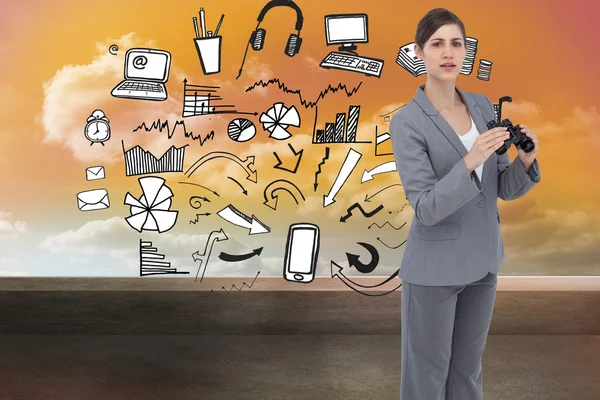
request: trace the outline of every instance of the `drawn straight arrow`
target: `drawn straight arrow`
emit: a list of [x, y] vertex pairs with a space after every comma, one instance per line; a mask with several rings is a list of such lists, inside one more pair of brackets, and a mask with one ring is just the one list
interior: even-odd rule
[[261, 253], [263, 249], [263, 247], [262, 247], [255, 249], [250, 253], [235, 255], [237, 254], [230, 254], [223, 252], [222, 251], [219, 255], [219, 259], [220, 259], [227, 262], [237, 262], [246, 260], [255, 256], [259, 256]]
[[364, 295], [371, 296], [382, 296], [391, 293], [401, 287], [402, 283], [394, 288], [383, 293], [374, 294], [370, 294], [367, 292], [363, 292], [355, 287], [370, 288], [375, 288], [381, 286], [394, 279], [395, 279], [399, 271], [399, 269], [395, 272], [389, 277], [385, 280], [377, 284], [373, 285], [364, 285], [354, 282], [344, 275], [342, 271], [343, 268], [332, 260], [331, 263], [331, 274], [332, 278], [337, 276], [346, 286], [355, 291]]
[[370, 196], [367, 194], [364, 201], [366, 202], [370, 202], [370, 200], [378, 194], [384, 191], [389, 188], [396, 186], [402, 186], [402, 184], [392, 184], [380, 190], [374, 194]]
[[250, 218], [235, 208], [233, 205], [229, 204], [228, 206], [221, 210], [217, 213], [220, 217], [233, 224], [243, 228], [250, 229], [249, 235], [266, 233], [270, 232], [270, 228], [263, 224], [253, 215]]
[[361, 183], [374, 179], [373, 176], [378, 174], [395, 171], [397, 170], [396, 163], [395, 161], [389, 161], [374, 168], [370, 171], [365, 170], [362, 176]]
[[289, 193], [297, 204], [299, 204], [297, 197], [294, 192], [300, 195], [303, 200], [306, 200], [299, 188], [294, 184], [288, 180], [280, 179], [272, 182], [265, 188], [264, 193], [264, 197], [265, 201], [264, 204], [276, 211], [278, 200], [278, 195], [275, 195], [275, 191], [279, 190], [283, 190]]
[[324, 195], [324, 202], [323, 207], [327, 207], [335, 202], [335, 197], [346, 181], [356, 166], [358, 162], [362, 156], [362, 154], [350, 148], [340, 170], [332, 187], [328, 195]]
[[[196, 276], [195, 281], [196, 281], [200, 270], [204, 264], [203, 272], [201, 278], [201, 283], [205, 272], [215, 240], [216, 241], [220, 241], [229, 240], [222, 228], [218, 231], [212, 231], [209, 236], [206, 242], [204, 250], [202, 254], [198, 251], [192, 254], [193, 259], [195, 262], [199, 260], [200, 264]], [[207, 248], [208, 250], [208, 255], [206, 256]]]
[[257, 184], [257, 170], [252, 170], [250, 166], [254, 164], [255, 160], [255, 156], [247, 156], [245, 160], [241, 160], [237, 155], [230, 153], [222, 151], [214, 151], [203, 156], [194, 163], [185, 173], [189, 177], [202, 165], [207, 162], [216, 159], [221, 158], [225, 158], [230, 160], [236, 163], [242, 167], [247, 174], [247, 179]]

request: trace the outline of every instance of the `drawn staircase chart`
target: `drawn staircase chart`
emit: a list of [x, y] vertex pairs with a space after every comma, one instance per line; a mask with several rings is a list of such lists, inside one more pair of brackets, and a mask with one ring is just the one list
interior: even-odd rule
[[157, 248], [152, 246], [152, 242], [140, 239], [139, 248], [140, 270], [140, 276], [170, 274], [189, 274], [189, 272], [181, 272], [176, 269], [171, 267], [171, 263], [167, 261], [164, 261], [166, 255], [157, 253]]
[[188, 84], [186, 79], [184, 79], [184, 99], [182, 117], [189, 117], [213, 114], [239, 114], [258, 115], [258, 112], [243, 112], [233, 109], [235, 105], [223, 105], [221, 104], [213, 105], [214, 102], [218, 102], [224, 100], [218, 95], [217, 90], [221, 88], [218, 86], [208, 86]]

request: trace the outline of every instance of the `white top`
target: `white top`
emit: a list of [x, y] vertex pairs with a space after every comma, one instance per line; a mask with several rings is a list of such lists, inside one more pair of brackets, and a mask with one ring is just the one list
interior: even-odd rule
[[[460, 139], [467, 150], [470, 151], [476, 139], [479, 134], [475, 123], [469, 114], [471, 121], [471, 128], [466, 134], [462, 135], [457, 135]], [[483, 164], [475, 169], [475, 171], [481, 183], [482, 181], [482, 176]]]

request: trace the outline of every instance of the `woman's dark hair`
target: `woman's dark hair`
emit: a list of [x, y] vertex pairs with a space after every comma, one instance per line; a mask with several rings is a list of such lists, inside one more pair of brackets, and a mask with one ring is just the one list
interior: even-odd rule
[[464, 41], [466, 42], [466, 35], [464, 25], [458, 16], [444, 8], [436, 8], [431, 10], [419, 21], [415, 37], [415, 43], [423, 50], [426, 42], [441, 26], [449, 24], [457, 24], [462, 32]]

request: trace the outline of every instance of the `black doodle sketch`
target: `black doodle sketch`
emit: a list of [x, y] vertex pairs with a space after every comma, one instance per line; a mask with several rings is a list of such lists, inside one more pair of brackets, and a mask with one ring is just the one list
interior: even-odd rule
[[228, 262], [240, 262], [251, 258], [256, 256], [260, 256], [261, 253], [264, 247], [260, 247], [255, 249], [251, 252], [243, 254], [230, 254], [225, 252], [221, 252], [218, 257], [222, 260]]
[[211, 102], [220, 101], [224, 100], [217, 94], [217, 89], [220, 89], [220, 86], [187, 85], [187, 79], [184, 79], [184, 98], [182, 114], [184, 118], [189, 117], [216, 114], [237, 114], [258, 115], [258, 112], [244, 112], [226, 108], [236, 107], [233, 105], [211, 105]]
[[86, 168], [86, 180], [90, 181], [104, 179], [105, 177], [105, 170], [103, 166], [94, 166]]
[[325, 24], [326, 44], [331, 45], [340, 44], [339, 52], [331, 52], [320, 62], [320, 67], [328, 69], [337, 69], [360, 73], [370, 76], [374, 76], [380, 78], [384, 63], [383, 59], [370, 58], [359, 56], [355, 51], [357, 48], [355, 43], [368, 43], [368, 16], [365, 14], [332, 14], [325, 16]]
[[253, 122], [247, 119], [243, 118], [238, 118], [231, 121], [228, 125], [228, 136], [233, 140], [237, 142], [245, 142], [253, 138], [256, 134], [256, 130], [255, 126]]
[[314, 280], [319, 252], [320, 242], [320, 230], [318, 226], [310, 223], [301, 222], [303, 223], [294, 223], [289, 226], [285, 250], [283, 270], [283, 276], [287, 281], [299, 283], [308, 283]]
[[206, 30], [205, 10], [201, 8], [199, 13], [201, 26], [201, 31], [198, 27], [198, 19], [193, 16], [193, 20], [195, 35], [194, 41], [204, 75], [219, 73], [221, 69], [221, 53], [222, 37], [217, 35], [225, 15], [223, 13], [214, 32]]
[[[250, 285], [246, 284], [246, 282], [243, 282], [239, 289], [233, 284], [231, 288], [231, 289], [228, 290], [223, 287], [222, 286], [221, 292], [225, 291], [226, 293], [230, 293], [234, 288], [238, 291], [242, 290], [244, 286], [248, 287], [250, 289], [252, 288], [257, 278], [260, 273], [260, 271], [258, 271]], [[209, 297], [211, 293], [215, 293], [217, 295], [220, 293], [213, 290], [210, 290], [209, 294], [204, 298]]]
[[120, 98], [144, 100], [162, 101], [166, 100], [168, 96], [165, 84], [168, 80], [171, 60], [171, 54], [163, 50], [144, 48], [132, 48], [127, 51], [125, 56], [124, 73], [125, 79], [116, 86], [111, 92], [111, 96]]
[[203, 270], [201, 278], [201, 282], [206, 271], [212, 250], [215, 241], [220, 241], [229, 240], [222, 228], [218, 231], [213, 231], [210, 233], [205, 245], [204, 251], [201, 253], [197, 251], [191, 255], [194, 261], [195, 262], [199, 262], [198, 270], [195, 279], [195, 283], [199, 273], [203, 267]]
[[195, 183], [189, 182], [177, 182], [180, 184], [184, 184], [191, 185], [195, 186], [200, 187], [211, 192], [218, 197], [220, 197], [220, 195], [215, 191], [206, 187]]
[[86, 139], [90, 141], [90, 147], [95, 143], [100, 143], [104, 147], [104, 142], [109, 140], [111, 136], [110, 123], [109, 119], [107, 118], [102, 110], [95, 110], [88, 118], [84, 130], [84, 135]]
[[260, 27], [261, 24], [268, 11], [275, 7], [282, 6], [292, 8], [296, 13], [296, 21], [295, 26], [296, 34], [292, 33], [289, 37], [285, 47], [284, 52], [287, 56], [292, 57], [299, 53], [302, 42], [302, 38], [300, 36], [303, 24], [303, 17], [301, 9], [291, 0], [270, 0], [261, 10], [257, 19], [258, 23], [255, 29], [251, 34], [250, 38], [246, 46], [244, 54], [236, 80], [241, 76], [249, 47], [251, 44], [254, 51], [259, 51], [263, 48], [266, 35], [266, 30]]
[[212, 214], [209, 212], [206, 213], [204, 213], [196, 214], [196, 218], [194, 220], [190, 220], [189, 224], [191, 225], [192, 224], [196, 225], [199, 221], [199, 217], [202, 216], [208, 216]]
[[249, 235], [268, 233], [270, 232], [271, 228], [265, 225], [260, 221], [253, 215], [250, 217], [236, 209], [233, 205], [229, 204], [229, 205], [218, 212], [217, 215], [234, 225], [247, 229], [249, 229]]
[[270, 109], [262, 113], [259, 120], [263, 124], [263, 128], [271, 133], [269, 137], [279, 140], [284, 140], [290, 138], [291, 134], [286, 130], [290, 126], [299, 127], [301, 122], [297, 109], [293, 106], [288, 109], [283, 103], [279, 102], [273, 105]]
[[161, 233], [168, 231], [175, 225], [179, 211], [170, 210], [173, 194], [170, 188], [165, 183], [165, 179], [158, 177], [151, 176], [149, 177], [143, 177], [138, 179], [140, 185], [143, 193], [139, 199], [134, 198], [128, 191], [125, 197], [124, 204], [130, 205], [130, 216], [125, 218], [126, 222], [134, 229], [139, 232], [143, 230], [152, 231], [157, 231]]
[[117, 55], [119, 49], [118, 45], [114, 44], [113, 43], [110, 47], [109, 45], [109, 53], [112, 55]]
[[352, 212], [353, 209], [358, 208], [363, 215], [364, 217], [369, 218], [375, 215], [380, 211], [383, 209], [383, 205], [379, 205], [378, 207], [373, 210], [369, 212], [366, 212], [359, 203], [354, 203], [354, 204], [347, 208], [347, 214], [345, 215], [340, 218], [340, 222], [344, 222], [345, 223], [347, 219], [348, 219], [353, 215]]
[[335, 197], [339, 191], [345, 183], [352, 172], [356, 166], [358, 162], [362, 156], [362, 154], [351, 148], [350, 148], [334, 182], [330, 191], [328, 195], [324, 195], [324, 201], [323, 206], [324, 208], [334, 203], [335, 201]]
[[397, 228], [392, 225], [389, 221], [386, 221], [384, 224], [380, 225], [379, 225], [376, 223], [371, 224], [368, 228], [369, 229], [371, 229], [372, 226], [376, 226], [377, 228], [382, 229], [384, 226], [389, 225], [392, 229], [396, 230], [400, 230], [402, 228], [406, 225], [406, 222], [401, 225], [401, 226]]
[[201, 206], [202, 205], [201, 200], [203, 200], [206, 202], [210, 202], [210, 200], [208, 198], [200, 196], [192, 196], [191, 198], [190, 196], [189, 202], [190, 206], [195, 209], [199, 209]]
[[[391, 138], [388, 128], [385, 133], [378, 135], [378, 127], [376, 124], [375, 129], [375, 147], [374, 145], [375, 156], [382, 156], [393, 155], [393, 152], [391, 144]], [[403, 105], [399, 107], [384, 114], [379, 116], [383, 118], [383, 122], [386, 124], [389, 129], [389, 125], [390, 118], [394, 113], [406, 105]], [[384, 145], [385, 142], [388, 151], [380, 152], [379, 147]]]
[[[414, 50], [415, 42], [411, 42], [400, 47], [396, 61], [396, 63], [410, 73], [415, 77], [427, 73], [424, 61], [417, 57]], [[467, 36], [465, 45], [466, 47], [466, 54], [462, 64], [460, 74], [467, 75], [471, 73], [476, 55], [478, 39]]]
[[107, 190], [105, 189], [96, 189], [94, 190], [84, 191], [77, 193], [78, 209], [81, 211], [89, 211], [107, 209], [110, 207], [110, 203]]
[[278, 161], [274, 168], [277, 169], [283, 170], [294, 174], [296, 173], [300, 164], [303, 154], [303, 149], [298, 152], [295, 151], [295, 150], [289, 142], [288, 146], [296, 159], [296, 161], [295, 165], [293, 169], [289, 169], [284, 167], [282, 167], [283, 162], [279, 156], [276, 152], [273, 152], [273, 154], [277, 160]]
[[349, 267], [354, 266], [359, 272], [364, 273], [371, 273], [377, 266], [379, 262], [379, 254], [377, 250], [373, 245], [363, 242], [356, 242], [361, 246], [369, 252], [371, 259], [367, 264], [362, 263], [359, 258], [361, 257], [358, 255], [346, 252]]
[[357, 92], [362, 84], [361, 82], [354, 88], [348, 90], [346, 85], [339, 83], [334, 87], [329, 84], [328, 87], [320, 92], [316, 100], [310, 101], [303, 99], [300, 89], [290, 89], [276, 77], [265, 82], [261, 80], [248, 87], [245, 92], [251, 91], [258, 87], [264, 88], [276, 83], [278, 88], [285, 93], [297, 94], [301, 105], [307, 108], [312, 108], [317, 106], [318, 102], [322, 99], [329, 93], [335, 93], [340, 90], [344, 90], [347, 97], [350, 97]]
[[272, 182], [264, 188], [264, 204], [276, 211], [279, 197], [274, 192], [278, 190], [282, 190], [288, 192], [292, 197], [297, 204], [299, 204], [297, 196], [298, 194], [305, 202], [305, 197], [297, 186], [291, 182], [287, 180], [283, 179], [279, 179]]
[[[326, 122], [324, 130], [316, 130], [313, 134], [313, 144], [350, 143], [371, 143], [371, 141], [357, 141], [356, 137], [358, 126], [358, 119], [360, 112], [360, 106], [356, 106], [350, 105], [347, 117], [348, 123], [346, 127], [346, 113], [337, 113], [335, 122]], [[318, 111], [317, 109], [315, 113], [315, 118], [317, 117]]]
[[238, 182], [235, 178], [231, 177], [228, 176], [227, 178], [231, 180], [237, 184], [242, 190], [242, 193], [247, 196], [248, 192], [247, 191], [240, 182]]
[[288, 88], [283, 82], [280, 82], [278, 78], [274, 78], [265, 82], [261, 80], [255, 83], [246, 89], [246, 93], [258, 87], [264, 88], [270, 86], [268, 85], [276, 84], [279, 89], [285, 93], [297, 94], [300, 102], [305, 108], [315, 108], [315, 115], [313, 123], [313, 138], [315, 135], [318, 110], [317, 103], [329, 93], [335, 93], [340, 90], [344, 90], [347, 97], [350, 97], [356, 93], [362, 84], [362, 82], [358, 84], [359, 85], [349, 91], [346, 86], [340, 83], [334, 87], [329, 84], [327, 88], [321, 91], [316, 100], [310, 101], [303, 99], [300, 89], [293, 90]]
[[170, 262], [166, 261], [159, 261], [165, 259], [165, 255], [157, 253], [157, 248], [152, 246], [152, 242], [140, 239], [139, 246], [140, 272], [140, 276], [172, 274], [189, 274], [189, 272], [179, 272], [176, 268], [172, 268]]
[[493, 63], [492, 62], [488, 60], [480, 59], [476, 77], [481, 80], [488, 81], [490, 80], [491, 73]]
[[369, 296], [381, 296], [386, 295], [393, 292], [402, 286], [402, 283], [393, 288], [381, 293], [372, 294], [368, 292], [360, 290], [359, 288], [371, 289], [375, 288], [380, 287], [393, 280], [396, 278], [399, 271], [399, 269], [390, 275], [391, 276], [379, 283], [374, 285], [367, 285], [359, 284], [346, 277], [342, 271], [343, 267], [331, 260], [331, 278], [337, 277], [348, 287], [353, 290], [361, 294]]
[[171, 146], [160, 158], [156, 158], [152, 153], [144, 149], [138, 145], [126, 151], [122, 140], [122, 146], [126, 169], [126, 176], [131, 176], [147, 174], [174, 172], [183, 172], [185, 149], [188, 145], [180, 147]]
[[398, 186], [402, 186], [401, 182], [400, 184], [393, 184], [386, 187], [378, 191], [374, 194], [370, 196], [366, 195], [364, 201], [366, 202], [370, 202], [370, 200], [378, 194], [392, 187]]
[[144, 122], [133, 130], [134, 134], [137, 130], [143, 129], [147, 132], [150, 132], [154, 130], [158, 130], [161, 134], [164, 128], [167, 130], [168, 140], [172, 138], [174, 133], [178, 126], [182, 126], [185, 139], [186, 138], [190, 138], [193, 140], [198, 141], [201, 147], [208, 140], [214, 140], [214, 131], [212, 131], [203, 138], [202, 138], [200, 134], [194, 135], [192, 131], [188, 133], [185, 125], [185, 121], [181, 120], [175, 122], [174, 128], [170, 130], [169, 121], [161, 122], [161, 119], [158, 119], [152, 123], [150, 127], [147, 127], [146, 123]]
[[380, 238], [377, 238], [377, 240], [385, 246], [391, 249], [396, 249], [406, 243], [407, 240], [404, 240], [403, 242], [396, 246], [391, 246], [382, 241]]
[[374, 176], [379, 174], [396, 171], [397, 170], [396, 161], [390, 161], [379, 165], [369, 171], [365, 169], [361, 179], [361, 183], [374, 179]]
[[329, 152], [330, 148], [326, 146], [325, 150], [325, 154], [322, 160], [318, 165], [318, 169], [315, 173], [314, 190], [316, 192], [318, 185], [318, 176], [321, 172], [321, 166], [325, 164], [327, 159], [329, 158]]
[[247, 175], [247, 180], [257, 183], [257, 171], [251, 169], [251, 166], [254, 165], [255, 160], [255, 156], [247, 156], [246, 159], [242, 160], [236, 155], [228, 152], [220, 151], [216, 151], [207, 154], [203, 156], [199, 159], [191, 166], [188, 169], [185, 173], [188, 178], [200, 167], [207, 162], [213, 160], [222, 158], [227, 159], [234, 162], [244, 169]]

